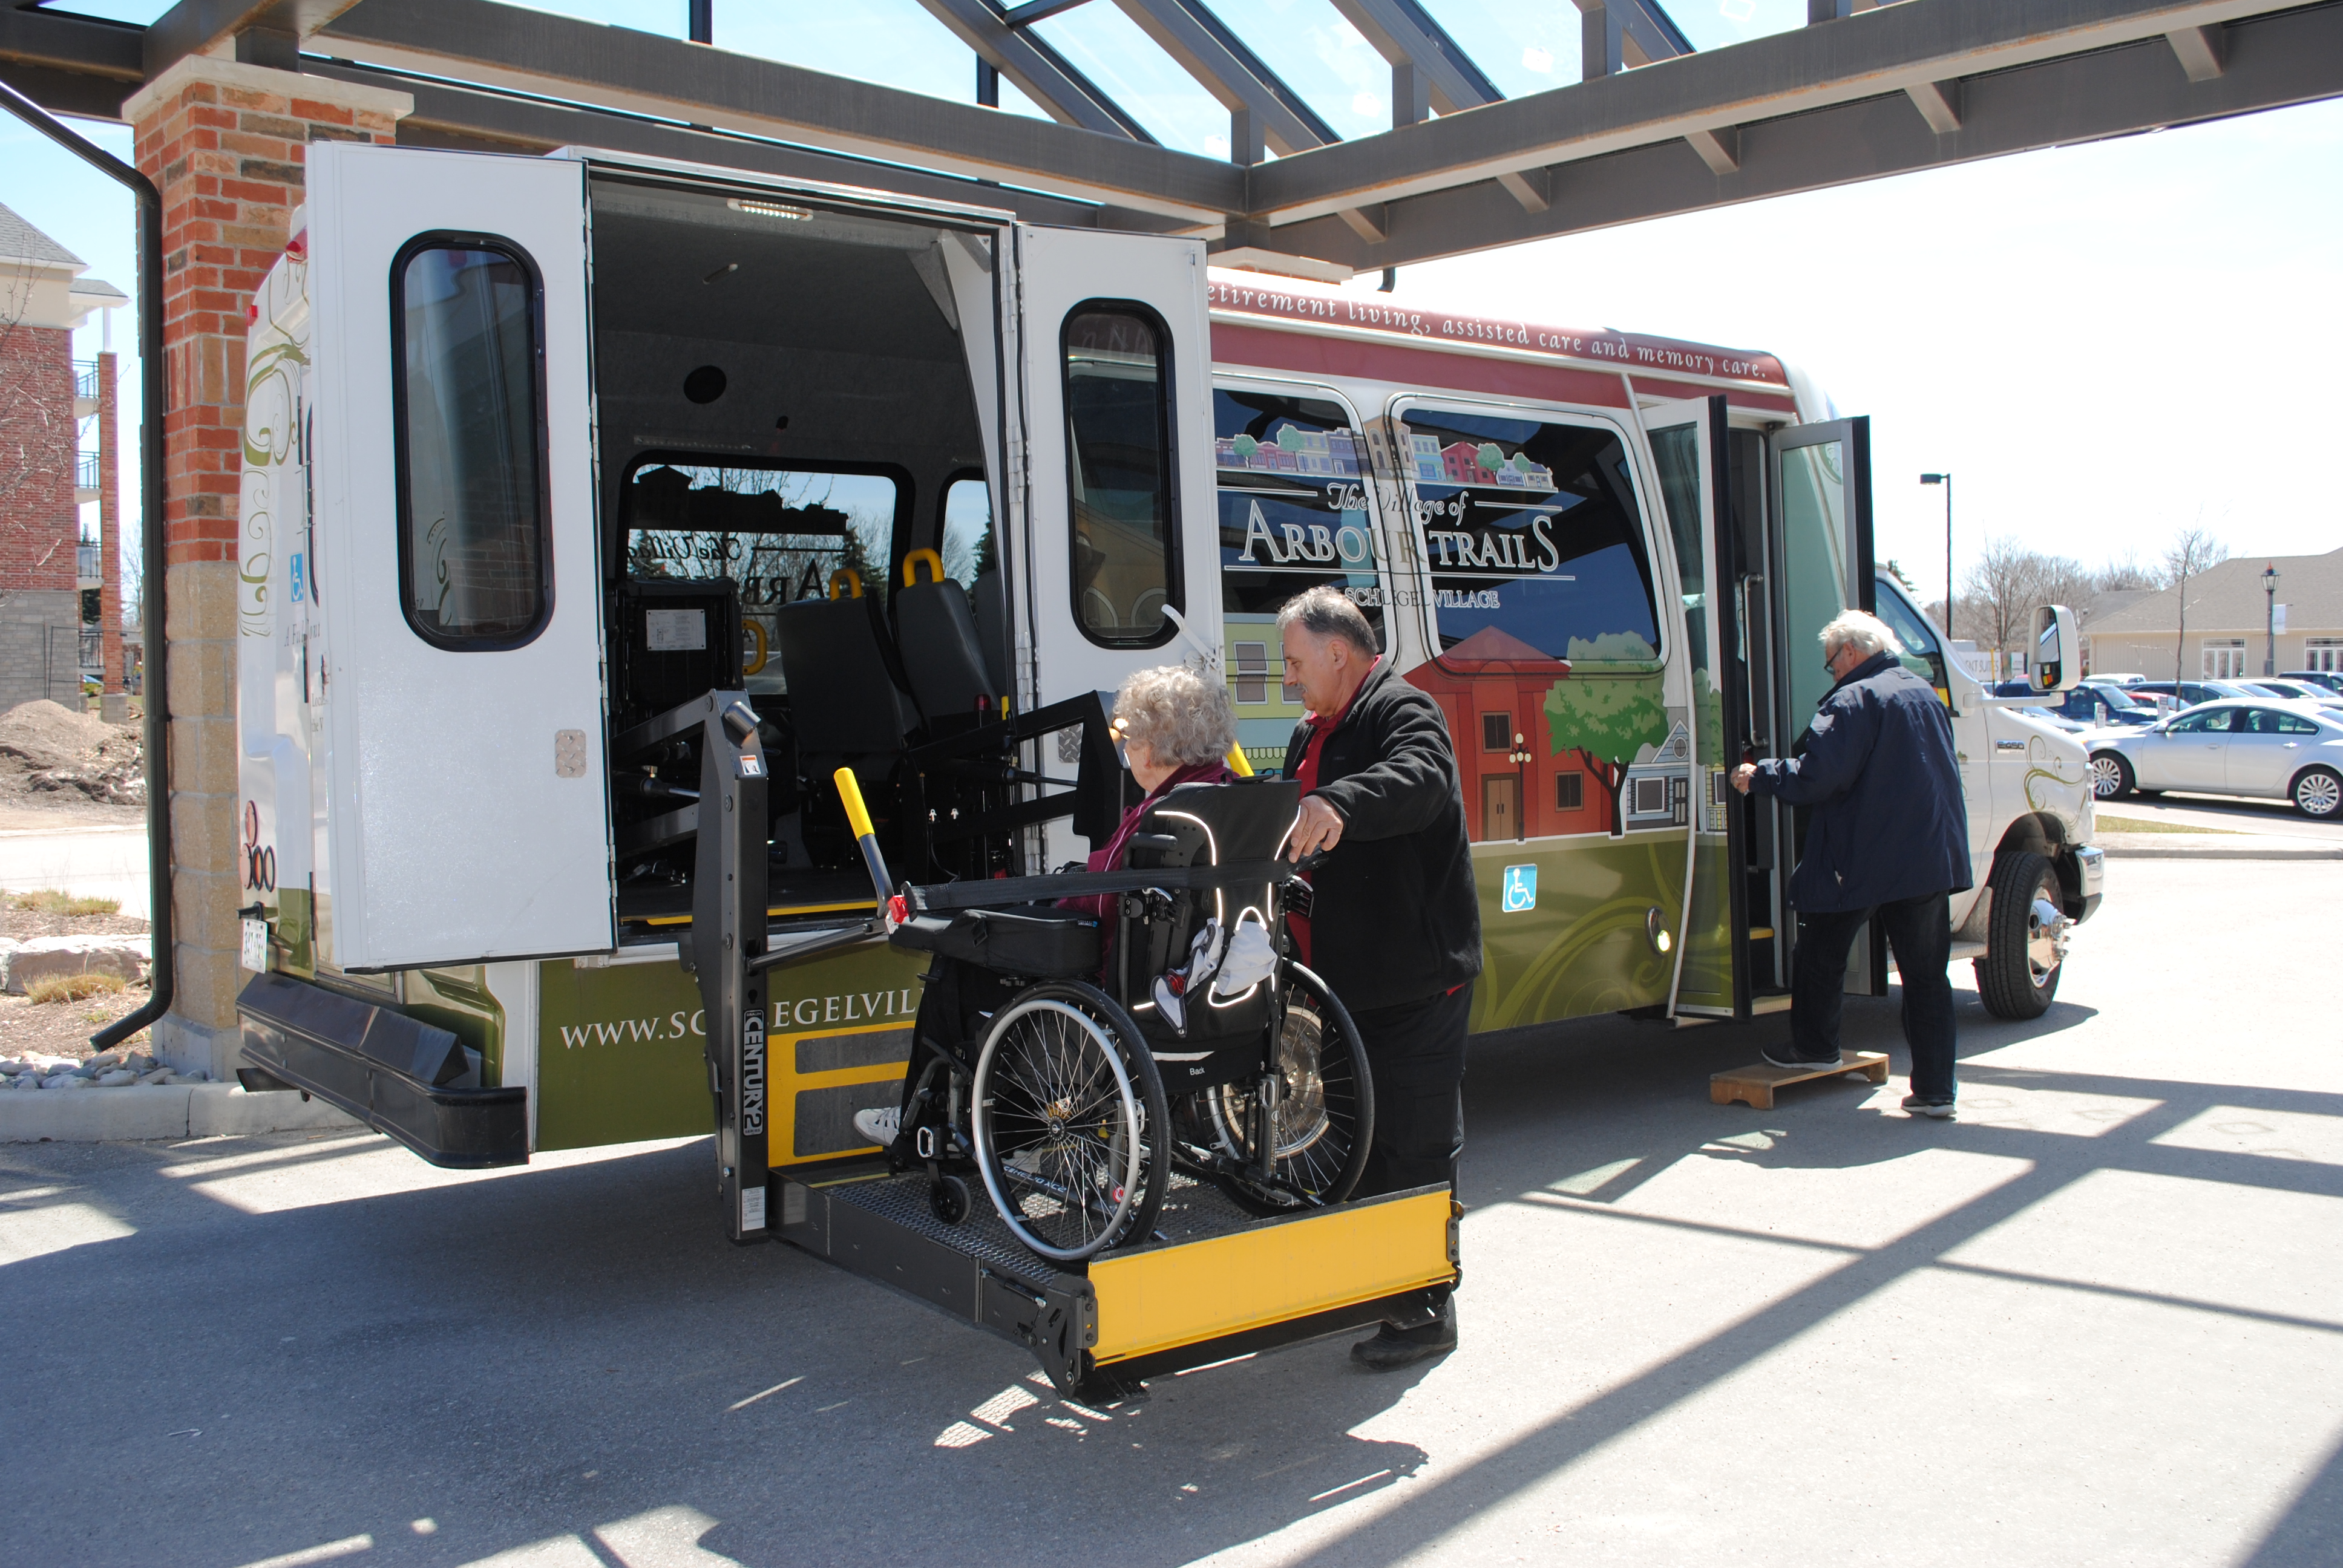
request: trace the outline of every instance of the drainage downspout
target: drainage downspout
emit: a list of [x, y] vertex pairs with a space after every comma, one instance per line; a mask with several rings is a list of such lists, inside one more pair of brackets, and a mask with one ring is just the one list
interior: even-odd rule
[[166, 632], [165, 429], [166, 382], [163, 352], [162, 212], [158, 190], [143, 174], [76, 134], [15, 88], [0, 82], [0, 106], [133, 193], [138, 215], [137, 284], [138, 338], [142, 368], [141, 480], [144, 590], [144, 738], [149, 865], [152, 991], [148, 1003], [93, 1034], [91, 1044], [101, 1051], [157, 1021], [170, 1010], [174, 990], [171, 850], [167, 769], [168, 729]]

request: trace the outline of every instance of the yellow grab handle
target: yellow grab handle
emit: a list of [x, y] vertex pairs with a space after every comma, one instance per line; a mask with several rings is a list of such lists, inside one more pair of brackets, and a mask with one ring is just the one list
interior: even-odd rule
[[864, 597], [863, 584], [860, 573], [851, 568], [842, 567], [831, 572], [829, 581], [829, 597], [833, 600], [841, 597], [841, 587], [847, 589], [847, 597], [858, 598]]
[[1240, 744], [1232, 748], [1227, 759], [1228, 768], [1241, 778], [1248, 779], [1254, 776], [1254, 770]]
[[903, 586], [916, 586], [917, 580], [915, 567], [923, 562], [930, 568], [930, 582], [940, 583], [945, 577], [940, 554], [935, 549], [923, 548], [911, 550], [905, 556], [902, 568]]
[[875, 836], [872, 824], [859, 788], [859, 781], [850, 769], [840, 767], [832, 776], [844, 805], [851, 828], [858, 839]]
[[753, 660], [744, 663], [743, 675], [752, 675], [761, 672], [768, 665], [769, 655], [768, 636], [761, 623], [751, 617], [743, 620], [744, 628], [753, 638], [756, 649]]

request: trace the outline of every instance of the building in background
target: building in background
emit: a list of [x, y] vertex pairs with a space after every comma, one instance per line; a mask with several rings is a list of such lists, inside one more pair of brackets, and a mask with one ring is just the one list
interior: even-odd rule
[[2343, 671], [2343, 548], [2319, 556], [2232, 558], [2188, 580], [2184, 641], [2179, 589], [2170, 588], [2139, 598], [2118, 610], [2097, 617], [2090, 626], [2090, 663], [2095, 670], [2139, 672], [2153, 679], [2251, 679], [2264, 673], [2270, 601], [2263, 578], [2266, 569], [2277, 570], [2276, 600], [2285, 621], [2276, 637], [2275, 673], [2306, 669]]
[[115, 578], [99, 535], [85, 541], [79, 524], [80, 505], [101, 498], [101, 455], [81, 452], [80, 426], [113, 406], [109, 387], [102, 397], [97, 366], [80, 370], [72, 357], [72, 334], [94, 311], [125, 304], [126, 297], [108, 284], [83, 276], [86, 265], [5, 206], [0, 206], [0, 710], [45, 697], [78, 709], [83, 704], [85, 609], [102, 616], [106, 582]]

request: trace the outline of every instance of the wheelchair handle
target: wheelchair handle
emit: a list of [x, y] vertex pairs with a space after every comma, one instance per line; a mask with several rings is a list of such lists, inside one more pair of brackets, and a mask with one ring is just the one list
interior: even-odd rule
[[1296, 876], [1307, 875], [1322, 866], [1331, 855], [1331, 850], [1320, 849], [1304, 856], [1293, 864], [1293, 871]]
[[856, 779], [850, 768], [839, 768], [833, 777], [873, 886], [876, 898], [883, 916], [893, 886]]

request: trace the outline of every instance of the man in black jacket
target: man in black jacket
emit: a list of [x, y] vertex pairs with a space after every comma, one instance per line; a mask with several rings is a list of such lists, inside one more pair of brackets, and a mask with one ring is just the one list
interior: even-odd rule
[[[1295, 859], [1323, 849], [1329, 858], [1312, 875], [1312, 915], [1294, 927], [1304, 960], [1345, 1003], [1361, 1032], [1375, 1087], [1375, 1131], [1361, 1196], [1444, 1182], [1455, 1191], [1462, 1141], [1461, 1087], [1473, 982], [1482, 967], [1479, 914], [1455, 756], [1439, 707], [1376, 654], [1373, 632], [1358, 608], [1340, 591], [1321, 586], [1294, 598], [1279, 613], [1287, 684], [1300, 687], [1309, 712], [1290, 741], [1283, 772], [1303, 787], [1291, 852]], [[1453, 1304], [1444, 1286], [1426, 1292], [1418, 1309], [1353, 1348], [1353, 1358], [1380, 1371], [1452, 1350], [1457, 1338]]]
[[1822, 631], [1825, 666], [1835, 680], [1810, 724], [1802, 756], [1741, 764], [1731, 776], [1735, 787], [1814, 809], [1789, 893], [1801, 919], [1792, 983], [1791, 1042], [1764, 1051], [1767, 1060], [1785, 1067], [1825, 1066], [1840, 1060], [1839, 1031], [1845, 967], [1854, 936], [1868, 919], [1879, 919], [1895, 955], [1903, 987], [1902, 1025], [1912, 1057], [1911, 1093], [1902, 1104], [1910, 1114], [1949, 1119], [1955, 1104], [1955, 1022], [1949, 978], [1949, 894], [1973, 886], [1966, 809], [1954, 737], [1945, 706], [1929, 683], [1901, 666], [1893, 633], [1873, 615], [1849, 610]]

